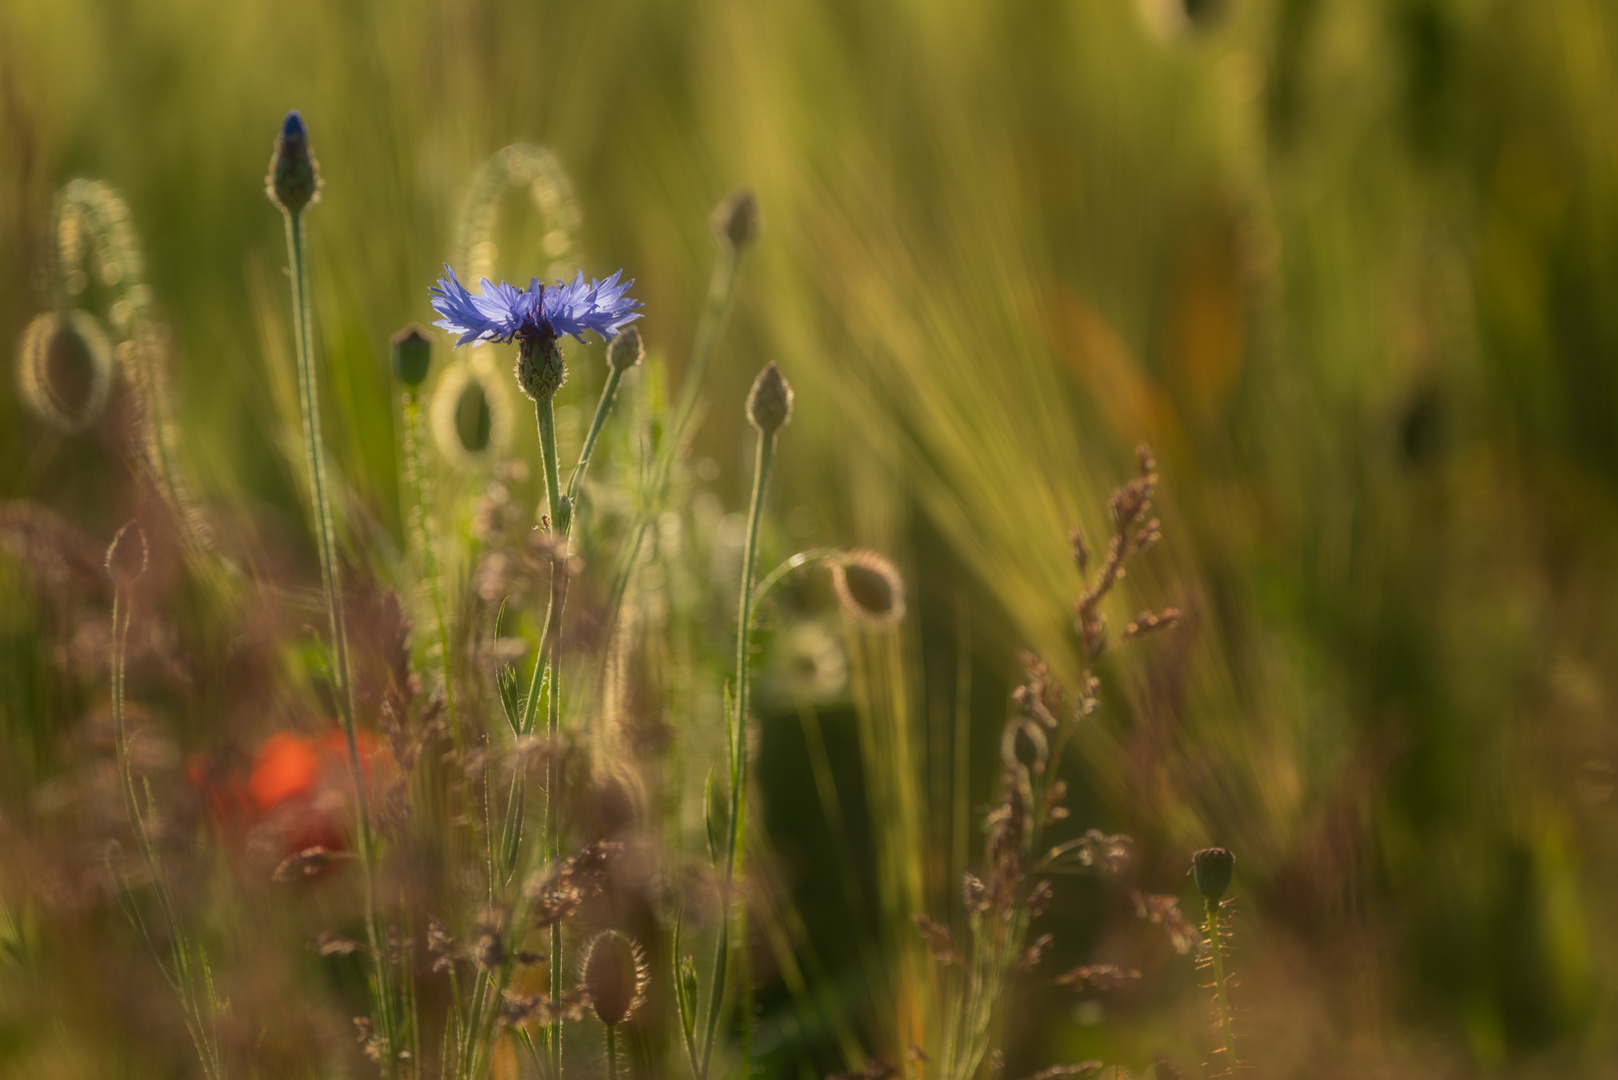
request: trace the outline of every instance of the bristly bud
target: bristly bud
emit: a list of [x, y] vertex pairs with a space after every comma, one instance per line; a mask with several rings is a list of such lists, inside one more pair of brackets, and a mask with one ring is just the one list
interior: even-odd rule
[[276, 141], [266, 180], [266, 191], [274, 203], [288, 213], [297, 214], [318, 200], [321, 183], [318, 164], [310, 150], [306, 129], [299, 111], [293, 110], [287, 113]]
[[1209, 902], [1217, 902], [1225, 895], [1231, 884], [1235, 859], [1231, 852], [1223, 848], [1209, 848], [1196, 852], [1193, 856], [1193, 875], [1198, 892]]
[[527, 396], [538, 403], [550, 400], [564, 383], [566, 375], [565, 363], [555, 337], [524, 337], [519, 339], [519, 352], [514, 371], [518, 385]]
[[148, 564], [148, 545], [143, 531], [137, 522], [132, 520], [124, 525], [115, 536], [107, 551], [105, 563], [109, 575], [117, 586], [126, 587], [134, 583], [144, 572]]
[[406, 386], [414, 388], [424, 382], [429, 372], [431, 360], [431, 342], [424, 329], [418, 324], [412, 323], [396, 333], [390, 339], [394, 375]]
[[113, 351], [98, 319], [86, 312], [74, 310], [64, 316], [49, 312], [38, 315], [27, 326], [18, 343], [18, 372], [21, 397], [38, 416], [60, 431], [71, 433], [85, 429], [101, 414], [109, 398], [114, 372]]
[[601, 1022], [610, 1027], [628, 1020], [644, 1001], [647, 976], [643, 953], [637, 944], [620, 932], [609, 930], [598, 935], [590, 944], [583, 960], [583, 986], [589, 995], [591, 1004]]
[[612, 369], [620, 373], [626, 372], [640, 362], [644, 356], [644, 348], [637, 328], [631, 325], [613, 337], [608, 347], [607, 358]]
[[732, 192], [714, 209], [709, 222], [720, 243], [738, 252], [746, 248], [756, 241], [761, 231], [761, 222], [757, 202], [751, 190], [741, 186]]
[[903, 580], [896, 567], [882, 555], [868, 550], [854, 550], [844, 554], [832, 563], [833, 586], [839, 601], [847, 612], [859, 621], [879, 625], [889, 625], [901, 619], [905, 611]]
[[794, 395], [792, 388], [780, 373], [775, 363], [771, 362], [758, 374], [747, 400], [746, 412], [750, 423], [761, 432], [767, 435], [773, 434], [789, 422], [792, 414]]

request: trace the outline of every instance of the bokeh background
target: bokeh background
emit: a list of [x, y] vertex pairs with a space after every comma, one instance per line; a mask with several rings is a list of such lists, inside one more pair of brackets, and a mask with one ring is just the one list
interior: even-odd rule
[[[514, 141], [550, 147], [577, 186], [580, 265], [635, 276], [651, 354], [679, 377], [714, 256], [706, 214], [737, 183], [756, 191], [766, 231], [743, 268], [693, 448], [726, 510], [744, 507], [751, 448], [740, 405], [754, 371], [776, 360], [800, 395], [771, 506], [778, 547], [863, 544], [893, 553], [910, 582], [904, 696], [922, 747], [925, 896], [946, 909], [963, 856], [948, 807], [989, 799], [998, 729], [1024, 646], [1072, 674], [1070, 526], [1103, 535], [1105, 496], [1148, 440], [1162, 472], [1165, 544], [1129, 576], [1129, 606], [1184, 608], [1183, 627], [1105, 667], [1106, 708], [1086, 733], [1074, 775], [1076, 819], [1135, 836], [1143, 881], [1182, 894], [1189, 852], [1215, 842], [1237, 852], [1242, 1024], [1254, 1076], [1604, 1076], [1618, 1071], [1618, 802], [1618, 303], [1618, 10], [1599, 0], [893, 0], [214, 2], [7, 1], [0, 5], [0, 343], [53, 303], [48, 278], [50, 200], [70, 178], [100, 177], [123, 191], [143, 241], [154, 309], [171, 334], [180, 451], [201, 500], [252, 515], [309, 572], [314, 556], [275, 396], [290, 378], [281, 223], [260, 182], [281, 114], [302, 109], [327, 183], [311, 222], [317, 316], [336, 460], [373, 535], [403, 546], [387, 335], [428, 315], [425, 289], [451, 254], [459, 205], [480, 162]], [[53, 917], [17, 875], [3, 887], [10, 958], [0, 972], [0, 1071], [17, 1076], [172, 1075], [173, 1068], [99, 989], [119, 921]], [[852, 1000], [883, 915], [862, 910], [806, 777], [794, 711], [764, 697], [761, 788], [782, 871], [831, 986]], [[51, 782], [68, 769], [75, 707], [22, 563], [0, 562], [0, 813], [12, 838], [43, 830]], [[1131, 998], [1102, 1010], [1033, 992], [1019, 1039], [1029, 1062], [1096, 1056], [1143, 1065], [1168, 1052], [1192, 1075], [1211, 1038], [1188, 959], [1162, 955]], [[41, 500], [103, 541], [128, 516], [108, 442], [56, 434], [23, 408], [11, 365], [0, 385], [0, 498]], [[812, 1075], [776, 1013], [791, 1003], [766, 974], [760, 1043], [776, 1075]], [[1091, 894], [1071, 898], [1060, 949], [1073, 963], [1111, 941]], [[857, 709], [830, 707], [822, 718], [840, 779], [858, 791]], [[526, 281], [538, 233], [514, 200], [499, 271]], [[963, 795], [947, 747], [964, 708], [976, 748]], [[181, 746], [209, 747], [206, 701], [174, 721]]]

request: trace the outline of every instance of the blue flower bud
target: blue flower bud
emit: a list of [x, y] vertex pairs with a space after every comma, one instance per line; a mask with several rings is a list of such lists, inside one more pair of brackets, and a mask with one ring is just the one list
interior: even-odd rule
[[321, 184], [318, 165], [310, 150], [306, 129], [299, 113], [293, 110], [288, 112], [276, 141], [266, 180], [266, 191], [274, 203], [288, 213], [297, 214], [317, 200]]

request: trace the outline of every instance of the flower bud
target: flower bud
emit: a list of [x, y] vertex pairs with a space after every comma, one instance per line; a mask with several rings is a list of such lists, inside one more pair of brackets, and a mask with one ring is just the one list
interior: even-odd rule
[[1209, 902], [1218, 902], [1229, 889], [1233, 875], [1234, 857], [1229, 850], [1222, 848], [1209, 848], [1196, 852], [1193, 856], [1193, 875], [1198, 892]]
[[756, 200], [751, 190], [744, 187], [732, 191], [715, 209], [710, 218], [710, 225], [721, 244], [739, 252], [752, 244], [757, 238], [761, 230], [760, 216]]
[[794, 395], [790, 386], [780, 374], [776, 364], [772, 362], [765, 367], [756, 378], [747, 401], [747, 415], [750, 423], [766, 435], [773, 434], [789, 422], [792, 414]]
[[608, 347], [607, 358], [610, 366], [616, 371], [622, 373], [635, 366], [644, 356], [644, 350], [641, 338], [637, 328], [631, 325], [613, 337]]
[[148, 563], [148, 546], [143, 531], [137, 522], [132, 520], [124, 525], [115, 536], [107, 551], [105, 562], [106, 568], [115, 585], [121, 588], [131, 585], [144, 573]]
[[318, 165], [309, 147], [306, 128], [299, 113], [293, 109], [287, 113], [276, 141], [266, 180], [267, 193], [275, 204], [288, 213], [297, 214], [317, 200], [321, 184]]
[[612, 1027], [629, 1019], [643, 1002], [647, 976], [642, 951], [630, 938], [616, 931], [609, 930], [600, 934], [591, 942], [583, 962], [583, 985], [590, 997], [592, 1007], [603, 1024]]
[[565, 362], [555, 337], [521, 337], [519, 341], [519, 352], [514, 371], [518, 385], [527, 396], [537, 402], [549, 401], [564, 383], [566, 374]]
[[427, 378], [431, 361], [431, 342], [421, 325], [413, 323], [395, 333], [390, 340], [394, 375], [405, 385], [412, 388], [419, 386]]
[[21, 397], [40, 418], [60, 430], [69, 433], [83, 430], [100, 415], [109, 397], [114, 370], [112, 349], [98, 319], [86, 312], [74, 310], [64, 316], [49, 312], [34, 317], [18, 342], [18, 368]]
[[892, 624], [902, 618], [905, 610], [902, 579], [896, 567], [884, 556], [868, 550], [854, 550], [846, 553], [832, 563], [833, 584], [840, 603], [849, 614], [860, 621], [880, 625]]

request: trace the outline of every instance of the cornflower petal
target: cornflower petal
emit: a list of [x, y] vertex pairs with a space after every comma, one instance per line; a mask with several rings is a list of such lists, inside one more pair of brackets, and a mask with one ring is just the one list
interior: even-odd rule
[[553, 286], [544, 286], [534, 277], [526, 291], [503, 281], [497, 284], [483, 278], [478, 296], [470, 293], [459, 281], [451, 267], [445, 266], [446, 276], [429, 290], [433, 309], [443, 317], [433, 324], [460, 336], [456, 347], [481, 340], [504, 342], [517, 338], [554, 338], [566, 334], [584, 343], [584, 333], [593, 331], [605, 340], [638, 317], [639, 302], [625, 295], [634, 281], [623, 282], [621, 269], [606, 279], [593, 279], [587, 286], [581, 270], [570, 284], [559, 281]]

